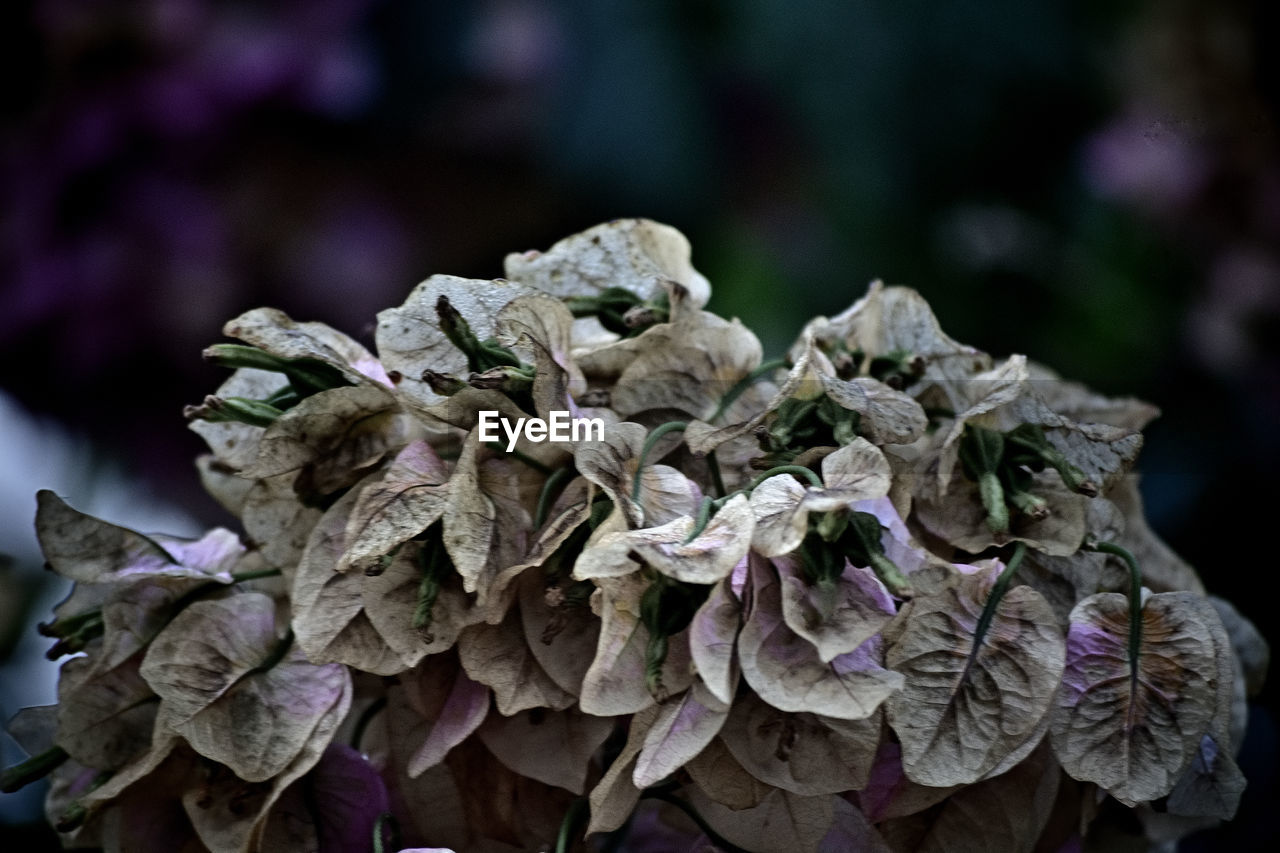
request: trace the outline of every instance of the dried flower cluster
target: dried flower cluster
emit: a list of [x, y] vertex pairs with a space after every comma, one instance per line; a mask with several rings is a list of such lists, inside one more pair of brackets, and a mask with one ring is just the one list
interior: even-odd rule
[[[1236, 765], [1246, 704], [1266, 673], [1266, 643], [1228, 603], [1206, 596], [1197, 575], [1147, 529], [1131, 468], [1155, 409], [1136, 400], [1103, 398], [1016, 355], [1002, 361], [948, 338], [916, 291], [877, 284], [841, 316], [812, 320], [784, 359], [762, 363], [762, 346], [746, 327], [702, 310], [710, 293], [678, 231], [645, 220], [608, 222], [540, 252], [509, 255], [503, 281], [434, 276], [377, 319], [377, 356], [333, 329], [260, 308], [233, 320], [206, 356], [236, 372], [188, 416], [211, 449], [198, 463], [207, 489], [242, 522], [244, 537], [218, 528], [196, 542], [145, 536], [78, 513], [50, 492], [40, 494], [37, 528], [50, 567], [76, 584], [44, 629], [64, 655], [58, 705], [22, 711], [10, 728], [35, 757], [5, 775], [9, 786], [53, 772], [47, 811], [69, 844], [157, 850], [389, 850], [427, 846], [467, 851], [609, 849], [660, 850], [1060, 850], [1113, 823], [1162, 841], [1233, 814], [1245, 782]], [[480, 411], [547, 419], [556, 411], [604, 419], [604, 439], [487, 444], [476, 429]]]

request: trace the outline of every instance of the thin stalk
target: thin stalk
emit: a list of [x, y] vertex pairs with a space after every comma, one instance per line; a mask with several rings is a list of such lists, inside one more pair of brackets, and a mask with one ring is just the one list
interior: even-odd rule
[[764, 362], [749, 374], [738, 381], [722, 398], [716, 410], [708, 420], [708, 423], [714, 424], [741, 395], [748, 388], [765, 375], [786, 366], [788, 361], [784, 358], [778, 358]]
[[61, 747], [54, 746], [18, 764], [5, 769], [0, 777], [0, 790], [4, 793], [12, 793], [46, 776], [67, 760], [69, 756]]
[[589, 800], [584, 797], [578, 797], [571, 804], [566, 812], [559, 828], [555, 849], [555, 853], [568, 853], [576, 829], [580, 824]]
[[733, 844], [725, 839], [714, 830], [690, 804], [668, 793], [661, 791], [644, 794], [647, 799], [655, 799], [672, 805], [678, 808], [695, 823], [714, 845], [727, 853], [748, 853], [744, 849]]
[[631, 501], [635, 502], [639, 501], [642, 481], [641, 475], [647, 459], [653, 448], [660, 439], [669, 432], [686, 430], [688, 422], [678, 421], [664, 423], [656, 428], [647, 436], [638, 459], [631, 497]]
[[546, 479], [540, 492], [536, 506], [534, 518], [534, 530], [539, 529], [544, 523], [558, 489], [561, 484], [573, 474], [574, 469], [571, 465], [556, 470]]
[[1131, 680], [1136, 682], [1138, 670], [1138, 662], [1142, 639], [1142, 605], [1141, 598], [1142, 576], [1136, 560], [1132, 553], [1123, 547], [1110, 542], [1097, 542], [1085, 547], [1091, 550], [1120, 557], [1126, 563], [1130, 573], [1129, 614], [1130, 619], [1128, 645], [1131, 673]]
[[709, 522], [711, 509], [714, 502], [710, 496], [704, 496], [699, 508], [699, 512], [694, 525], [684, 542], [685, 545], [692, 541], [705, 530]]

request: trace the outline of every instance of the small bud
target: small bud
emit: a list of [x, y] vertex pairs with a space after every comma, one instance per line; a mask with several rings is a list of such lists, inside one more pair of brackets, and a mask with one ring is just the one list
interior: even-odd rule
[[444, 396], [452, 396], [467, 387], [467, 383], [455, 377], [429, 370], [425, 370], [420, 378], [437, 394]]

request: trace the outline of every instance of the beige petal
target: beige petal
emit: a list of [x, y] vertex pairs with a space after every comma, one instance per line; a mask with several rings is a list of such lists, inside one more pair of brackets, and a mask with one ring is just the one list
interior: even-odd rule
[[975, 645], [975, 630], [1002, 564], [996, 563], [991, 570], [962, 577], [956, 586], [913, 600], [898, 617], [904, 625], [887, 650], [886, 664], [906, 677], [903, 690], [887, 702], [889, 721], [902, 742], [902, 762], [907, 776], [916, 783], [940, 787], [973, 783], [991, 774], [1008, 754], [1027, 740], [1050, 711], [1063, 670], [1064, 642], [1052, 610], [1042, 596], [1027, 586], [1014, 586], [1000, 599], [980, 647]]
[[320, 322], [297, 323], [280, 310], [271, 308], [259, 308], [250, 311], [226, 323], [223, 329], [224, 335], [237, 338], [251, 345], [282, 358], [314, 358], [336, 367], [354, 384], [362, 384], [371, 379], [384, 385], [389, 385], [385, 370], [364, 347], [346, 335]]
[[690, 247], [686, 238], [676, 229], [647, 219], [620, 219], [599, 225], [561, 240], [545, 252], [535, 251], [508, 254], [503, 265], [508, 279], [560, 297], [595, 295], [610, 287], [623, 287], [646, 301], [662, 296], [664, 282], [675, 281], [689, 292], [689, 301], [698, 306], [705, 305], [710, 295], [710, 285], [690, 264]]
[[954, 794], [935, 810], [889, 821], [881, 826], [884, 835], [894, 849], [938, 853], [973, 849], [1029, 852], [1035, 849], [1051, 813], [1059, 785], [1060, 773], [1049, 748], [1041, 748], [1009, 772], [978, 784], [967, 787]]
[[728, 841], [753, 853], [771, 853], [775, 851], [795, 851], [799, 853], [818, 851], [835, 818], [835, 796], [804, 797], [780, 790], [771, 791], [757, 806], [737, 811], [733, 811], [707, 797], [699, 788], [691, 788], [689, 792], [689, 801], [714, 830]]
[[497, 759], [516, 773], [582, 795], [595, 753], [613, 731], [615, 720], [584, 714], [573, 707], [560, 711], [549, 711], [541, 708], [523, 711], [511, 716], [490, 715], [476, 734]]
[[656, 721], [659, 709], [655, 707], [648, 707], [637, 712], [630, 720], [627, 739], [623, 749], [589, 795], [591, 819], [585, 834], [613, 831], [622, 826], [630, 816], [639, 800], [641, 791], [633, 782], [634, 768], [648, 732]]
[[[640, 602], [646, 583], [637, 573], [624, 577], [596, 581], [603, 593], [600, 636], [594, 659], [584, 679], [579, 702], [583, 711], [600, 716], [612, 716], [638, 712], [656, 703], [645, 685], [645, 655], [649, 634], [639, 620]], [[663, 683], [669, 694], [674, 695], [687, 688], [692, 681], [688, 633], [687, 629], [669, 638], [669, 650], [662, 672]]]
[[729, 715], [729, 708], [706, 689], [700, 681], [694, 681], [690, 688], [678, 697], [670, 700], [659, 707], [658, 717], [647, 733], [633, 773], [633, 781], [637, 788], [646, 788], [659, 782], [677, 771], [702, 751], [721, 729]]
[[398, 545], [425, 530], [442, 516], [448, 496], [448, 471], [427, 442], [420, 440], [408, 445], [399, 452], [380, 480], [370, 483], [362, 488], [347, 524], [347, 547], [339, 570], [368, 568]]
[[562, 689], [544, 672], [526, 643], [518, 614], [513, 613], [500, 625], [484, 624], [469, 626], [458, 637], [459, 656], [463, 667], [471, 678], [492, 688], [499, 712], [508, 716], [530, 708], [544, 708], [563, 709], [573, 704], [576, 697]]
[[735, 811], [751, 808], [759, 804], [768, 794], [776, 789], [760, 780], [745, 769], [728, 748], [721, 737], [716, 737], [701, 752], [686, 764], [685, 769], [703, 794], [710, 800]]
[[866, 641], [882, 631], [893, 617], [895, 610], [892, 597], [871, 569], [847, 565], [843, 574], [833, 582], [809, 584], [804, 578], [796, 560], [783, 556], [773, 561], [781, 581], [781, 596], [783, 619], [793, 632], [811, 642], [817, 650], [821, 662], [828, 663], [838, 656], [853, 652]]
[[46, 560], [53, 570], [72, 580], [93, 583], [126, 582], [149, 578], [187, 578], [205, 581], [231, 582], [227, 571], [245, 551], [235, 534], [221, 528], [214, 529], [198, 541], [159, 536], [150, 537], [74, 510], [50, 490], [40, 490], [37, 495], [38, 508], [36, 522], [37, 534]]
[[337, 570], [345, 550], [347, 522], [360, 492], [358, 488], [349, 491], [326, 511], [312, 531], [297, 567], [292, 589], [292, 627], [298, 644], [312, 661], [344, 663], [366, 672], [389, 676], [410, 667], [388, 644], [375, 628], [364, 611], [364, 584], [366, 580], [362, 573], [342, 573]]
[[736, 639], [742, 623], [742, 607], [730, 588], [730, 579], [725, 579], [713, 588], [708, 597], [695, 614], [689, 627], [690, 647], [694, 665], [705, 687], [720, 702], [727, 705], [732, 702], [738, 683], [740, 671], [735, 652]]
[[871, 638], [855, 651], [824, 663], [813, 645], [793, 632], [785, 623], [782, 612], [780, 584], [777, 575], [767, 561], [753, 556], [750, 561], [753, 605], [738, 640], [738, 648], [743, 674], [747, 681], [766, 702], [783, 711], [809, 712], [847, 720], [866, 719], [902, 685], [902, 675], [882, 668], [883, 645], [878, 637]]
[[87, 766], [103, 770], [114, 770], [148, 749], [151, 743], [159, 699], [138, 672], [138, 658], [108, 671], [95, 674], [89, 657], [75, 657], [63, 664], [59, 675], [56, 743], [75, 760]]
[[737, 699], [721, 734], [724, 744], [747, 772], [764, 783], [804, 796], [837, 793], [866, 786], [875, 757], [883, 719], [878, 712], [865, 720], [853, 721], [830, 720], [811, 714], [782, 712], [747, 691]]
[[1142, 606], [1142, 639], [1135, 673], [1131, 671], [1128, 653], [1129, 607], [1127, 596], [1116, 593], [1101, 593], [1081, 601], [1072, 612], [1067, 645], [1067, 663], [1052, 725], [1053, 751], [1071, 777], [1097, 784], [1126, 805], [1152, 801], [1169, 793], [1195, 753], [1214, 716], [1218, 675], [1213, 630], [1196, 604], [1199, 599], [1194, 593], [1173, 592], [1150, 595]]

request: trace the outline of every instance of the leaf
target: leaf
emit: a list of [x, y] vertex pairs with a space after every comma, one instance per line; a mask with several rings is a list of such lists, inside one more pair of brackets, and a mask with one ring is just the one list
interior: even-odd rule
[[[348, 472], [375, 464], [400, 438], [404, 428], [395, 419], [396, 404], [393, 395], [378, 384], [330, 389], [307, 397], [279, 416], [259, 437], [256, 460], [240, 472], [241, 476], [256, 479], [297, 471], [333, 457], [329, 464]], [[322, 494], [333, 490], [321, 488]]]
[[517, 614], [513, 612], [499, 625], [484, 624], [474, 625], [463, 630], [458, 639], [459, 656], [463, 667], [471, 678], [492, 688], [499, 712], [508, 716], [530, 708], [551, 708], [559, 710], [574, 704], [575, 697], [562, 689], [544, 672], [524, 641], [524, 633]]
[[835, 818], [835, 796], [804, 797], [780, 790], [773, 790], [755, 807], [733, 811], [707, 797], [696, 787], [689, 791], [689, 801], [698, 812], [725, 840], [754, 853], [772, 853], [776, 851], [818, 851]]
[[939, 787], [970, 784], [991, 775], [1013, 753], [1027, 754], [1037, 743], [1028, 741], [1049, 713], [1063, 670], [1064, 642], [1053, 612], [1042, 596], [1028, 586], [1014, 586], [999, 600], [980, 646], [976, 641], [976, 629], [1002, 565], [996, 561], [989, 571], [963, 576], [955, 586], [911, 601], [898, 617], [900, 626], [886, 653], [886, 665], [905, 676], [903, 690], [887, 701], [888, 721], [901, 740], [903, 769], [912, 782]]
[[722, 737], [716, 737], [702, 751], [685, 765], [685, 769], [698, 787], [709, 799], [735, 811], [755, 807], [772, 791], [777, 790], [747, 771], [737, 760], [725, 744]]
[[736, 639], [742, 623], [742, 607], [730, 588], [731, 580], [726, 578], [713, 588], [705, 601], [694, 614], [689, 630], [690, 649], [693, 663], [706, 689], [722, 704], [731, 704], [738, 683], [740, 671], [735, 654]]
[[1043, 472], [1035, 475], [1030, 491], [1048, 503], [1050, 511], [1048, 516], [1038, 520], [1026, 514], [1012, 512], [1009, 535], [997, 538], [986, 523], [987, 513], [980, 498], [977, 484], [956, 473], [943, 500], [921, 495], [914, 505], [914, 516], [926, 530], [956, 548], [974, 554], [980, 553], [989, 547], [1020, 540], [1032, 548], [1053, 556], [1070, 556], [1080, 549], [1086, 530], [1085, 509], [1088, 498], [1065, 489], [1055, 473]]
[[613, 719], [587, 715], [571, 707], [561, 711], [538, 709], [526, 710], [511, 716], [490, 715], [477, 732], [478, 737], [500, 762], [516, 773], [582, 795], [594, 754], [614, 730]]
[[954, 786], [942, 788], [920, 785], [910, 780], [903, 771], [900, 744], [886, 738], [880, 744], [866, 785], [857, 792], [857, 803], [868, 819], [877, 824], [890, 819], [912, 815], [926, 810], [939, 803], [965, 786]]
[[639, 800], [641, 791], [633, 782], [634, 767], [647, 733], [657, 719], [658, 709], [651, 706], [637, 712], [630, 719], [627, 740], [621, 751], [589, 795], [590, 821], [585, 835], [601, 832], [611, 832], [622, 826], [630, 816]]
[[641, 507], [631, 501], [631, 492], [639, 456], [647, 434], [644, 426], [624, 421], [605, 431], [603, 440], [581, 443], [575, 453], [575, 465], [583, 477], [601, 488], [617, 508], [621, 509], [630, 527], [643, 526], [644, 516]]
[[831, 794], [864, 787], [867, 783], [876, 753], [881, 727], [881, 717], [878, 713], [859, 721], [832, 720], [811, 714], [782, 712], [748, 692], [738, 698], [721, 733], [721, 739], [740, 765], [754, 777], [769, 785], [804, 796]]
[[59, 675], [56, 743], [78, 762], [97, 769], [115, 770], [150, 746], [159, 700], [139, 674], [136, 659], [108, 671], [96, 673], [89, 657], [75, 657], [63, 664]]
[[197, 541], [160, 536], [147, 536], [74, 510], [50, 490], [37, 492], [38, 507], [36, 521], [37, 534], [46, 560], [54, 571], [74, 581], [90, 583], [119, 583], [158, 578], [184, 578], [231, 583], [227, 570], [245, 551], [238, 538], [228, 530], [216, 528]]
[[686, 238], [674, 228], [646, 219], [618, 219], [592, 228], [559, 241], [545, 252], [533, 251], [508, 254], [504, 262], [505, 278], [559, 297], [594, 296], [609, 288], [621, 286], [644, 300], [655, 299], [663, 294], [665, 281], [678, 281], [689, 293], [689, 301], [698, 306], [705, 304], [710, 296], [710, 285], [690, 264], [690, 247]]
[[831, 800], [834, 813], [832, 825], [820, 843], [819, 850], [823, 853], [839, 853], [855, 850], [867, 853], [890, 853], [890, 849], [881, 835], [855, 806], [843, 798], [836, 797]]
[[787, 627], [782, 612], [780, 582], [776, 573], [766, 560], [752, 555], [749, 561], [754, 602], [737, 642], [743, 674], [747, 681], [766, 702], [781, 710], [799, 712], [806, 711], [840, 719], [857, 720], [871, 716], [882, 702], [902, 686], [902, 675], [882, 668], [883, 644], [878, 636], [867, 640], [854, 652], [823, 662], [814, 646]]
[[695, 538], [689, 539], [695, 528], [695, 520], [687, 515], [662, 526], [607, 534], [583, 552], [574, 566], [574, 577], [581, 579], [629, 574], [635, 567], [632, 555], [663, 574], [680, 581], [699, 584], [712, 584], [726, 577], [749, 550], [754, 519], [748, 500], [744, 495], [737, 495], [722, 507]]
[[223, 768], [216, 768], [203, 784], [190, 787], [183, 792], [182, 799], [185, 810], [202, 843], [211, 850], [248, 851], [253, 838], [262, 832], [264, 819], [272, 806], [289, 786], [304, 775], [317, 763], [332, 740], [334, 732], [345, 717], [350, 706], [350, 689], [344, 692], [342, 700], [330, 706], [322, 713], [297, 756], [277, 775], [268, 781], [248, 782]]
[[[596, 583], [602, 591], [601, 614], [601, 630], [595, 656], [583, 682], [579, 703], [582, 711], [600, 716], [611, 716], [635, 713], [653, 705], [655, 700], [645, 685], [645, 655], [650, 633], [640, 622], [640, 600], [647, 583], [636, 574], [624, 577], [601, 579]], [[668, 654], [662, 670], [662, 682], [669, 695], [674, 695], [691, 685], [689, 638], [687, 629], [670, 637]]]
[[648, 731], [633, 774], [633, 782], [639, 788], [645, 788], [655, 784], [677, 771], [701, 752], [720, 730], [729, 715], [729, 706], [721, 702], [704, 687], [700, 681], [695, 680], [688, 690], [660, 706], [657, 719]]
[[162, 700], [170, 727], [184, 737], [198, 753], [227, 765], [241, 778], [251, 782], [266, 781], [280, 773], [303, 752], [319, 722], [334, 707], [350, 705], [351, 681], [345, 666], [310, 664], [295, 647], [268, 670], [259, 668], [273, 657], [282, 641], [274, 634], [275, 604], [269, 597], [258, 593], [245, 593], [228, 599], [195, 602], [182, 611], [154, 641], [143, 660], [140, 673]]
[[404, 547], [381, 574], [361, 577], [361, 597], [364, 615], [377, 633], [406, 666], [415, 666], [424, 656], [440, 653], [452, 647], [462, 629], [482, 620], [483, 614], [473, 606], [456, 573], [450, 573], [441, 583], [432, 609], [429, 628], [423, 629], [414, 626], [424, 571], [417, 561], [418, 548]]
[[390, 384], [385, 371], [376, 359], [361, 345], [346, 335], [320, 322], [297, 323], [280, 310], [271, 308], [258, 308], [245, 313], [225, 324], [222, 331], [225, 335], [236, 338], [276, 356], [287, 359], [310, 358], [319, 360], [338, 368], [352, 383], [361, 384], [371, 379], [384, 385]]
[[622, 371], [611, 391], [610, 407], [625, 419], [646, 411], [672, 409], [706, 421], [717, 411], [723, 396], [740, 380], [747, 376], [761, 363], [762, 349], [757, 337], [737, 320], [727, 321], [707, 312], [697, 312], [684, 320], [652, 326], [634, 340], [635, 357]]
[[545, 585], [546, 576], [540, 571], [527, 572], [521, 577], [519, 587], [520, 604], [519, 608], [526, 644], [543, 670], [561, 689], [576, 696], [581, 692], [583, 680], [594, 656], [600, 632], [600, 621], [585, 603], [562, 602], [554, 606], [549, 603], [549, 596], [564, 597], [560, 586], [549, 588]]
[[1104, 592], [1082, 600], [1072, 612], [1067, 644], [1066, 666], [1051, 729], [1054, 750], [1064, 770], [1074, 778], [1095, 783], [1126, 805], [1148, 802], [1168, 794], [1195, 753], [1213, 717], [1218, 676], [1212, 630], [1196, 606], [1198, 595], [1176, 592], [1150, 595], [1141, 606], [1142, 639], [1134, 671], [1128, 656], [1129, 608], [1127, 596]]
[[493, 543], [497, 513], [492, 500], [482, 491], [479, 481], [479, 462], [477, 457], [480, 447], [478, 431], [472, 431], [465, 441], [452, 476], [443, 514], [443, 541], [458, 573], [462, 578], [464, 591], [477, 593], [477, 606], [483, 606], [487, 600], [491, 576], [488, 570], [489, 555]]
[[471, 735], [485, 721], [490, 709], [490, 693], [488, 688], [468, 676], [452, 655], [433, 657], [430, 663], [420, 666], [403, 682], [403, 691], [389, 697], [389, 723], [394, 725], [396, 737], [407, 754], [405, 768], [409, 778], [416, 778], [442, 762], [450, 751]]
[[388, 793], [379, 772], [357, 751], [343, 744], [331, 743], [313, 769], [285, 790], [272, 810], [265, 824], [261, 845], [262, 850], [293, 850], [314, 849], [322, 853], [363, 850], [371, 848], [377, 817], [389, 809]]
[[339, 662], [377, 675], [392, 675], [411, 666], [387, 644], [364, 612], [364, 585], [366, 578], [360, 573], [342, 573], [337, 570], [346, 547], [346, 531], [349, 517], [360, 492], [359, 488], [350, 490], [327, 510], [313, 529], [297, 566], [292, 589], [292, 627], [299, 647], [316, 663]]
[[341, 572], [350, 569], [363, 570], [376, 563], [378, 558], [389, 553], [398, 545], [424, 531], [442, 516], [449, 492], [448, 471], [427, 442], [420, 439], [409, 444], [399, 452], [380, 480], [372, 482], [362, 488], [347, 523], [347, 547], [340, 564]]
[[496, 319], [500, 310], [516, 297], [529, 292], [528, 288], [512, 282], [467, 279], [444, 275], [434, 275], [418, 285], [401, 306], [380, 312], [375, 336], [378, 353], [386, 370], [401, 375], [396, 387], [397, 394], [404, 402], [419, 409], [426, 409], [449, 400], [434, 392], [422, 378], [424, 371], [429, 370], [442, 374], [464, 376], [469, 372], [467, 357], [449, 341], [440, 328], [436, 308], [438, 299], [443, 295], [464, 318], [477, 338], [484, 340], [494, 336]]
[[852, 652], [883, 629], [893, 617], [895, 609], [892, 597], [870, 568], [857, 568], [847, 562], [843, 574], [831, 583], [807, 583], [794, 559], [782, 557], [772, 560], [781, 580], [781, 598], [783, 618], [792, 631], [811, 642], [817, 650], [821, 662], [828, 663], [838, 656]]
[[927, 811], [888, 821], [881, 828], [894, 850], [943, 853], [947, 851], [977, 849], [1030, 853], [1037, 848], [1037, 843], [1053, 808], [1059, 784], [1060, 774], [1049, 749], [1043, 746], [1008, 772], [955, 793], [939, 805]]

